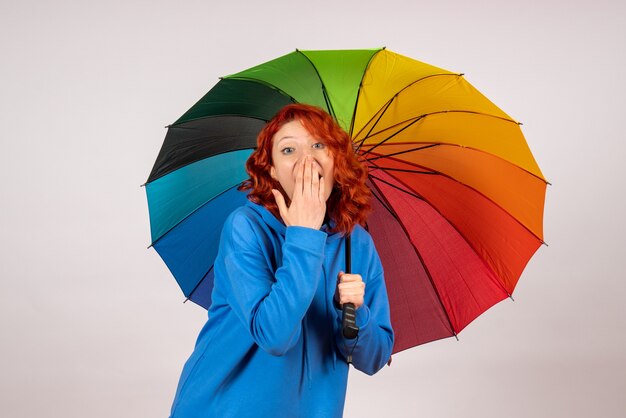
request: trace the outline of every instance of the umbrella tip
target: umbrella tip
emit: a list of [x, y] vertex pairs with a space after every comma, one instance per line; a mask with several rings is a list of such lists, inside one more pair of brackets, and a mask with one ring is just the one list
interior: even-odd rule
[[185, 298], [185, 301], [184, 299], [183, 304], [187, 302], [189, 299], [190, 298]]

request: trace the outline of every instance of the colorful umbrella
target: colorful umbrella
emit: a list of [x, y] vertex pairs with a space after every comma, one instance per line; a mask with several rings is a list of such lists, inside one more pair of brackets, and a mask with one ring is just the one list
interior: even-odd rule
[[356, 151], [369, 168], [368, 183], [373, 192], [373, 213], [368, 220], [368, 229], [374, 239], [384, 266], [395, 336], [394, 353], [429, 341], [457, 335], [465, 326], [494, 304], [511, 295], [526, 264], [543, 241], [543, 206], [547, 184], [524, 139], [519, 125], [459, 75], [383, 49], [365, 50], [297, 51], [244, 71], [222, 78], [206, 95], [170, 127], [146, 186], [153, 244], [189, 299], [208, 308], [213, 281], [213, 266], [222, 224], [230, 212], [245, 201], [245, 195], [236, 188], [247, 176], [243, 165], [255, 146], [258, 131], [282, 106], [293, 102], [314, 104], [328, 111], [352, 135]]

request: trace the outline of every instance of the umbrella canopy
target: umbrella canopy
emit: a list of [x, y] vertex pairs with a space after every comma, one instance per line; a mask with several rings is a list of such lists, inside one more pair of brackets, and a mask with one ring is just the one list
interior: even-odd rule
[[394, 353], [423, 343], [455, 335], [488, 308], [511, 295], [526, 264], [543, 241], [543, 211], [546, 182], [524, 139], [519, 125], [458, 74], [420, 62], [384, 49], [361, 50], [297, 51], [221, 79], [206, 95], [170, 127], [146, 185], [153, 245], [175, 277], [188, 299], [208, 308], [213, 281], [213, 267], [223, 220], [247, 198], [236, 189], [246, 177], [245, 162], [256, 145], [256, 136], [264, 125], [284, 105], [295, 102], [317, 105], [329, 112], [352, 137], [356, 151], [369, 168], [368, 184], [373, 193], [373, 212], [366, 225], [376, 244], [385, 272], [395, 337]]

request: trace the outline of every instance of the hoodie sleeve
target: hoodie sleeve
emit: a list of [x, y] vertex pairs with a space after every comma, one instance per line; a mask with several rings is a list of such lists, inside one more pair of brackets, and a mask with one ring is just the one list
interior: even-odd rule
[[324, 250], [327, 235], [322, 231], [301, 227], [287, 227], [284, 243], [282, 247], [282, 264], [274, 273], [270, 253], [273, 243], [266, 239], [252, 219], [242, 214], [236, 214], [225, 224], [215, 265], [216, 277], [219, 275], [227, 293], [228, 303], [250, 334], [255, 343], [272, 355], [282, 355], [295, 345], [301, 332], [301, 322], [312, 301], [322, 273]]
[[388, 299], [382, 266], [378, 255], [370, 238], [368, 246], [365, 253], [369, 254], [369, 267], [366, 272], [353, 271], [362, 276], [366, 284], [364, 300], [364, 304], [356, 310], [356, 322], [359, 329], [358, 338], [351, 340], [345, 339], [342, 334], [342, 311], [338, 308], [335, 333], [337, 346], [342, 355], [346, 358], [351, 354], [353, 367], [369, 375], [373, 375], [387, 363], [391, 356], [394, 340], [394, 336], [391, 324]]

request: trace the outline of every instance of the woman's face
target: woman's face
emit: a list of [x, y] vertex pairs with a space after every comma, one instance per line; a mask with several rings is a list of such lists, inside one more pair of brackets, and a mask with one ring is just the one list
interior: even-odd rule
[[319, 174], [324, 179], [325, 193], [325, 201], [330, 196], [334, 182], [334, 162], [332, 156], [324, 143], [310, 134], [298, 120], [293, 120], [283, 125], [276, 133], [272, 139], [272, 158], [273, 164], [270, 170], [271, 177], [279, 182], [290, 200], [292, 199], [295, 183], [296, 174], [295, 169], [297, 162], [303, 160], [307, 155], [311, 156], [317, 167]]

